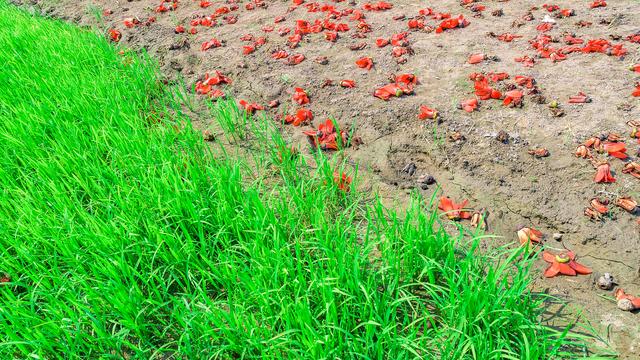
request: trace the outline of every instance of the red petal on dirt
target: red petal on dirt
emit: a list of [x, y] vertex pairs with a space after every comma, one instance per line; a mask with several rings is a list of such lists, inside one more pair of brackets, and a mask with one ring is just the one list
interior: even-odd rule
[[560, 274], [571, 276], [573, 276], [577, 275], [576, 271], [568, 264], [570, 263], [559, 263], [560, 262], [557, 263], [560, 271]]
[[419, 108], [420, 112], [418, 116], [418, 118], [422, 120], [431, 119], [435, 119], [439, 116], [437, 110], [428, 107], [423, 105], [422, 104]]
[[309, 103], [309, 99], [305, 91], [301, 88], [298, 87], [294, 89], [294, 93], [292, 98], [294, 102], [298, 103], [300, 105], [308, 104]]
[[340, 86], [347, 88], [354, 88], [355, 86], [355, 81], [353, 80], [341, 80], [340, 82]]
[[606, 7], [607, 5], [606, 1], [602, 0], [597, 0], [593, 2], [588, 6], [592, 9], [602, 7]]
[[554, 263], [555, 261], [555, 255], [552, 254], [547, 251], [543, 251], [543, 253], [542, 255], [544, 260], [549, 263]]
[[554, 261], [545, 271], [544, 274], [545, 277], [550, 278], [555, 276], [559, 274], [560, 272], [560, 270], [559, 263], [558, 263]]
[[371, 58], [369, 57], [362, 57], [355, 62], [358, 67], [361, 68], [368, 70], [369, 70], [372, 68], [373, 64], [373, 62]]
[[589, 268], [585, 266], [574, 261], [571, 261], [568, 263], [571, 268], [574, 269], [577, 274], [582, 274], [584, 275], [592, 273], [592, 270]]
[[607, 163], [606, 163], [599, 165], [597, 168], [597, 172], [594, 178], [594, 182], [599, 183], [612, 183], [616, 182], [616, 180], [612, 175], [610, 171], [610, 165]]
[[[387, 39], [379, 38], [377, 39], [376, 40], [376, 46], [381, 48], [389, 44], [389, 40]], [[640, 69], [640, 64], [638, 66]], [[638, 72], [640, 72], [639, 70]]]
[[115, 42], [119, 42], [121, 40], [122, 36], [121, 32], [115, 29], [111, 29], [107, 31], [109, 35], [111, 40]]
[[478, 64], [482, 62], [485, 58], [485, 55], [483, 54], [474, 54], [470, 56], [469, 55], [469, 60], [466, 61], [470, 64]]

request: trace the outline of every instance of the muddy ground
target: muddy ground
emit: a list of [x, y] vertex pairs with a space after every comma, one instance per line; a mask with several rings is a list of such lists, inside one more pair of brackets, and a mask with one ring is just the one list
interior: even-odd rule
[[[531, 11], [533, 19], [522, 20], [533, 6], [542, 7], [543, 0], [476, 1], [487, 9], [476, 13], [452, 0], [426, 2], [390, 1], [394, 7], [385, 11], [363, 11], [364, 1], [327, 3], [340, 10], [351, 8], [361, 10], [372, 30], [356, 38], [358, 22], [349, 18], [354, 14], [330, 21], [349, 24], [350, 31], [340, 32], [336, 42], [327, 41], [323, 32], [305, 35], [294, 50], [287, 45], [298, 20], [325, 20], [327, 12], [308, 12], [307, 2], [292, 9], [291, 1], [266, 1], [248, 11], [248, 1], [237, 2], [238, 9], [219, 16], [215, 27], [196, 26], [197, 34], [189, 34], [191, 19], [213, 14], [220, 6], [232, 7], [233, 2], [211, 1], [212, 5], [201, 9], [199, 1], [179, 1], [176, 11], [155, 12], [161, 1], [52, 0], [48, 1], [22, 1], [22, 5], [85, 25], [98, 25], [120, 31], [122, 45], [145, 49], [158, 59], [167, 78], [184, 78], [190, 86], [207, 72], [220, 71], [234, 81], [225, 91], [237, 98], [264, 105], [278, 99], [281, 107], [267, 111], [274, 116], [300, 107], [291, 100], [294, 87], [303, 87], [309, 95], [314, 128], [328, 117], [353, 128], [364, 144], [347, 150], [347, 155], [359, 166], [364, 185], [376, 188], [388, 204], [404, 204], [411, 190], [418, 189], [429, 199], [436, 191], [458, 200], [469, 199], [471, 207], [488, 209], [489, 231], [503, 237], [486, 241], [504, 243], [515, 241], [516, 226], [527, 225], [543, 231], [548, 247], [574, 249], [582, 263], [601, 273], [610, 272], [627, 292], [640, 295], [639, 217], [612, 206], [612, 216], [593, 222], [582, 214], [591, 197], [629, 195], [640, 200], [640, 180], [621, 172], [624, 162], [611, 158], [616, 184], [595, 184], [593, 179], [595, 171], [588, 161], [574, 157], [574, 149], [592, 135], [614, 132], [624, 135], [630, 157], [637, 158], [638, 144], [628, 136], [627, 120], [640, 120], [640, 99], [630, 96], [640, 75], [629, 70], [629, 66], [638, 62], [640, 45], [624, 39], [640, 30], [640, 3], [634, 0], [609, 1], [607, 7], [589, 8], [590, 1], [558, 0], [561, 9], [575, 9], [575, 16], [555, 19], [557, 25], [546, 33], [561, 40], [567, 32], [585, 40], [604, 38], [629, 50], [624, 58], [600, 53], [572, 53], [562, 62], [539, 57], [531, 68], [513, 60], [524, 55], [536, 56], [529, 42], [541, 32], [536, 29], [545, 15], [554, 15], [543, 8]], [[640, 314], [618, 311], [611, 293], [594, 289], [591, 276], [543, 278], [541, 270], [535, 288], [563, 297], [579, 307], [622, 358], [640, 358]], [[483, 101], [478, 112], [468, 113], [457, 108], [459, 101], [474, 97], [471, 72], [508, 72], [511, 83], [515, 75], [533, 76], [547, 103], [537, 103], [531, 95], [525, 95], [522, 107], [505, 107], [500, 100]], [[430, 30], [441, 22], [428, 16], [423, 19], [426, 28], [410, 32], [407, 22], [428, 7], [440, 13], [462, 14], [471, 23], [466, 27], [438, 33]], [[414, 73], [420, 81], [412, 95], [384, 101], [373, 96], [374, 89], [389, 83], [389, 74]], [[391, 45], [378, 49], [374, 40], [409, 30], [408, 41], [413, 53], [394, 58]], [[307, 147], [303, 132], [312, 126], [284, 125], [283, 130], [294, 144]], [[271, 52], [282, 49], [292, 54], [303, 54], [306, 59], [296, 66], [271, 58]], [[267, 42], [250, 55], [243, 55], [243, 46], [252, 43], [239, 40], [245, 34], [266, 38]], [[442, 123], [417, 119], [420, 104], [438, 109]], [[415, 180], [422, 174], [433, 174], [439, 185], [420, 190]], [[568, 98], [582, 90], [594, 100], [585, 104], [567, 104]], [[497, 58], [474, 65], [467, 64], [469, 55], [480, 52]], [[326, 80], [354, 79], [357, 87], [322, 86]], [[487, 36], [488, 32], [523, 35], [509, 43]], [[365, 55], [372, 58], [375, 66], [369, 71], [357, 67], [354, 62]], [[550, 157], [535, 158], [526, 151], [537, 146], [549, 149]], [[557, 99], [566, 115], [553, 117], [547, 104]], [[224, 46], [201, 51], [201, 44], [216, 37]], [[402, 173], [401, 169], [412, 161], [418, 168], [413, 176]], [[122, 20], [138, 17], [142, 24], [127, 29]], [[204, 115], [197, 121], [200, 127], [209, 128], [212, 121]], [[506, 142], [495, 140], [500, 130], [509, 134]], [[447, 137], [457, 131], [465, 140], [451, 141]], [[291, 33], [280, 37], [278, 29], [289, 26]], [[184, 24], [186, 33], [175, 34], [175, 27]], [[96, 14], [111, 9], [112, 13], [97, 20]], [[329, 63], [323, 65], [314, 60], [324, 55]], [[350, 46], [365, 43], [365, 48], [351, 51]], [[586, 27], [576, 25], [580, 20], [593, 23]], [[225, 20], [228, 15], [237, 16], [237, 22]], [[150, 15], [157, 20], [144, 26]], [[273, 23], [277, 16], [283, 16], [285, 21]], [[562, 234], [561, 241], [555, 240], [553, 234]], [[545, 263], [540, 259], [539, 268], [543, 271]], [[501, 8], [504, 15], [493, 14]], [[263, 29], [273, 25], [271, 33]]]

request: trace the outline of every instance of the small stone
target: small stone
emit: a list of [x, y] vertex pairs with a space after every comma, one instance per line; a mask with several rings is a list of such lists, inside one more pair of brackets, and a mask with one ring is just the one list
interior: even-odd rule
[[635, 309], [635, 307], [631, 301], [632, 300], [626, 299], [620, 299], [619, 301], [618, 299], [617, 306], [618, 308], [624, 311], [631, 311]]
[[206, 141], [213, 141], [215, 138], [214, 134], [209, 130], [207, 129], [202, 132], [203, 138]]
[[509, 134], [503, 130], [500, 130], [496, 136], [496, 140], [502, 143], [507, 144], [509, 143]]
[[417, 166], [415, 165], [416, 164], [412, 162], [408, 164], [403, 167], [402, 172], [406, 173], [410, 176], [413, 176], [417, 169]]
[[422, 175], [418, 178], [417, 182], [421, 184], [430, 185], [434, 184], [436, 181], [434, 177], [430, 175]]
[[559, 233], [554, 233], [553, 235], [553, 239], [557, 241], [561, 241], [563, 237], [563, 234]]
[[600, 276], [596, 282], [596, 284], [599, 289], [606, 290], [610, 290], [614, 287], [615, 283], [613, 276], [609, 273], [604, 273], [604, 275]]

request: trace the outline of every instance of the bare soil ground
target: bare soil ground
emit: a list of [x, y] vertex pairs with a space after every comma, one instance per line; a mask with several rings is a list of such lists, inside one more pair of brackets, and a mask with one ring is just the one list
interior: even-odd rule
[[[38, 5], [45, 13], [85, 25], [100, 25], [118, 30], [122, 36], [120, 42], [133, 48], [144, 48], [157, 58], [169, 79], [184, 78], [190, 87], [207, 72], [220, 71], [234, 81], [223, 91], [235, 97], [266, 106], [270, 101], [279, 100], [281, 106], [267, 110], [273, 117], [288, 111], [292, 115], [300, 106], [291, 101], [295, 86], [307, 91], [315, 120], [304, 126], [282, 125], [292, 142], [306, 148], [305, 131], [329, 118], [354, 129], [364, 144], [347, 150], [347, 154], [359, 167], [365, 185], [377, 189], [387, 202], [402, 205], [414, 188], [429, 198], [442, 193], [457, 200], [469, 199], [471, 208], [487, 208], [489, 232], [503, 236], [488, 242], [506, 243], [516, 241], [515, 231], [520, 224], [542, 230], [547, 247], [573, 249], [582, 263], [601, 273], [610, 272], [627, 292], [640, 295], [639, 218], [611, 205], [612, 214], [601, 221], [591, 221], [582, 213], [594, 196], [612, 199], [623, 194], [640, 199], [640, 180], [621, 172], [624, 161], [609, 158], [617, 181], [613, 184], [594, 183], [595, 170], [588, 160], [574, 157], [575, 148], [591, 136], [613, 132], [624, 136], [630, 158], [637, 158], [638, 143], [629, 137], [628, 121], [640, 119], [640, 98], [630, 96], [640, 75], [629, 70], [629, 66], [639, 62], [639, 44], [625, 39], [640, 30], [640, 3], [634, 0], [608, 1], [607, 7], [589, 8], [590, 1], [558, 0], [559, 9], [574, 9], [576, 16], [557, 18], [543, 7], [543, 0], [477, 1], [470, 6], [485, 5], [486, 9], [477, 13], [453, 0], [428, 2], [390, 1], [394, 7], [385, 11], [365, 11], [365, 1], [326, 2], [339, 11], [349, 9], [360, 10], [371, 32], [363, 32], [353, 14], [329, 16], [326, 10], [310, 11], [309, 0], [296, 7], [291, 1], [239, 2], [211, 1], [212, 5], [203, 9], [198, 1], [179, 0], [177, 10], [157, 13], [161, 0], [135, 1], [60, 0], [56, 1], [22, 1], [23, 5]], [[544, 278], [541, 271], [535, 288], [557, 295], [586, 310], [585, 314], [624, 359], [640, 358], [640, 315], [618, 310], [611, 293], [595, 289], [590, 276]], [[511, 77], [494, 86], [507, 90], [516, 75], [532, 76], [547, 103], [538, 103], [526, 90], [522, 107], [505, 107], [500, 100], [483, 100], [478, 112], [468, 113], [457, 108], [458, 102], [475, 97], [471, 72], [507, 72]], [[539, 57], [529, 42], [543, 32], [536, 29], [547, 14], [557, 22], [549, 32], [554, 47], [563, 47], [567, 32], [582, 40], [605, 39], [614, 44], [622, 44], [629, 53], [621, 57], [598, 53], [570, 53], [563, 62]], [[348, 24], [349, 31], [339, 32], [336, 42], [327, 41], [325, 32], [305, 34], [296, 48], [289, 47], [289, 38], [296, 28], [296, 20], [317, 20]], [[415, 73], [419, 80], [413, 94], [384, 101], [373, 96], [374, 90], [389, 83], [389, 74]], [[441, 21], [429, 16], [418, 17], [420, 9], [432, 8], [435, 13], [463, 14], [470, 25], [440, 33], [432, 31]], [[376, 39], [407, 31], [409, 53], [396, 58], [392, 53], [393, 46], [376, 47]], [[223, 6], [232, 10], [217, 17], [215, 26], [194, 26], [198, 33], [190, 34], [191, 21], [214, 13]], [[306, 56], [304, 61], [294, 66], [270, 56], [276, 49]], [[418, 119], [420, 104], [439, 110], [441, 123]], [[267, 42], [246, 56], [242, 47], [253, 43], [239, 39], [248, 33]], [[438, 184], [422, 190], [415, 181], [422, 174], [433, 174]], [[568, 104], [569, 97], [581, 91], [593, 98], [589, 104]], [[469, 56], [480, 52], [497, 58], [472, 65], [467, 62]], [[522, 35], [508, 43], [489, 36], [488, 32]], [[556, 99], [566, 114], [561, 117], [552, 116], [548, 104]], [[373, 58], [372, 70], [359, 69], [354, 62], [361, 57]], [[550, 157], [535, 158], [526, 151], [540, 146], [549, 150]], [[223, 45], [202, 51], [201, 44], [215, 37]], [[514, 60], [525, 54], [536, 59], [532, 68]], [[407, 23], [412, 19], [423, 21], [425, 29], [410, 30]], [[400, 170], [413, 161], [418, 169], [411, 177]], [[345, 79], [355, 80], [355, 88], [345, 88], [336, 84]], [[128, 29], [122, 21], [137, 18], [142, 23]], [[210, 128], [211, 120], [202, 115], [197, 125]], [[508, 142], [495, 140], [500, 131], [508, 133]], [[98, 21], [93, 11], [112, 11]], [[453, 142], [447, 137], [457, 132], [464, 138]], [[185, 26], [185, 33], [175, 33], [177, 25]], [[286, 27], [292, 32], [282, 36], [277, 32]], [[319, 57], [327, 57], [326, 65], [315, 61]], [[326, 79], [333, 80], [334, 86], [323, 86]], [[579, 21], [590, 22], [591, 26], [577, 26]], [[156, 21], [144, 25], [151, 16]], [[563, 234], [559, 241], [552, 234]], [[349, 49], [364, 44], [361, 50]], [[540, 271], [546, 264], [540, 259]]]

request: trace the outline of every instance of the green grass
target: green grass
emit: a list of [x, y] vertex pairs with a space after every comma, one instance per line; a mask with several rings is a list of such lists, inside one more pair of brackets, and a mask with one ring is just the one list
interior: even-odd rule
[[[292, 155], [268, 118], [244, 118], [231, 100], [212, 106], [214, 116], [231, 141], [209, 150], [178, 109], [177, 97], [159, 82], [155, 65], [143, 56], [121, 54], [97, 34], [58, 22], [32, 17], [0, 2], [0, 84], [0, 269], [11, 281], [0, 285], [0, 358], [82, 359], [135, 358], [236, 359], [538, 359], [574, 357], [566, 352], [584, 349], [582, 338], [539, 324], [546, 298], [529, 292], [531, 260], [523, 251], [503, 248], [482, 252], [477, 248], [482, 239], [460, 228], [457, 234], [449, 235], [418, 197], [405, 214], [366, 200], [355, 188], [346, 193], [335, 188], [333, 173], [338, 167], [356, 175], [333, 157]], [[243, 157], [237, 155], [238, 144], [246, 144]]]

